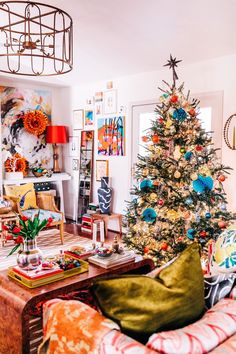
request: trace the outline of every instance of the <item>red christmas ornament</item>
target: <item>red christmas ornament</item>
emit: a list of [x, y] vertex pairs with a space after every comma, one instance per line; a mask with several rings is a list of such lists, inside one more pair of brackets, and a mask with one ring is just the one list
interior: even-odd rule
[[166, 251], [168, 247], [168, 243], [167, 242], [163, 242], [161, 245], [161, 250]]
[[181, 236], [177, 238], [178, 243], [179, 242], [183, 241], [184, 237], [182, 236]]
[[162, 199], [161, 199], [158, 201], [158, 205], [162, 206], [164, 204], [164, 200]]
[[192, 107], [188, 112], [191, 116], [195, 116], [196, 113], [194, 109]]
[[170, 100], [172, 103], [176, 103], [178, 100], [178, 96], [176, 95], [172, 95], [174, 96], [171, 96]]
[[158, 186], [159, 185], [159, 181], [158, 180], [154, 180], [153, 183], [154, 186]]
[[202, 238], [206, 237], [207, 234], [206, 231], [202, 231], [199, 233], [200, 237], [204, 237]]
[[220, 175], [219, 177], [218, 175], [218, 181], [223, 182], [225, 181], [226, 177], [224, 175]]
[[144, 252], [146, 255], [149, 251], [149, 247], [145, 246], [144, 248]]
[[146, 136], [143, 136], [142, 139], [143, 142], [148, 142], [149, 140], [150, 139]]
[[219, 221], [218, 224], [218, 226], [222, 229], [226, 227], [226, 225], [225, 221], [221, 220], [223, 221]]
[[163, 124], [164, 121], [162, 117], [159, 118], [159, 123], [162, 124]]
[[202, 151], [203, 150], [203, 146], [199, 145], [198, 144], [195, 148], [196, 151]]
[[159, 136], [157, 135], [153, 135], [152, 138], [152, 142], [154, 143], [158, 143], [159, 141]]

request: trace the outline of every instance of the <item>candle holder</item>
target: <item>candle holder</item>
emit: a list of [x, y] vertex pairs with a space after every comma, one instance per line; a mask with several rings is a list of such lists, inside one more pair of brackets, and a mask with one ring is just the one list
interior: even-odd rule
[[[235, 127], [236, 123], [235, 121], [235, 126], [234, 124], [233, 129], [231, 128], [234, 118], [236, 121], [236, 114], [232, 114], [227, 120], [224, 126], [223, 134], [224, 140], [229, 149], [234, 150], [236, 150], [236, 134]], [[231, 135], [230, 133], [231, 131]]]

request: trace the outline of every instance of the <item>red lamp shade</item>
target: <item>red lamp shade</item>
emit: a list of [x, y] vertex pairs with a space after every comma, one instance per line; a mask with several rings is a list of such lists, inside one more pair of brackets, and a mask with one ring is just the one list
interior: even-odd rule
[[66, 126], [47, 126], [46, 135], [46, 143], [57, 144], [63, 144], [68, 142], [68, 136]]

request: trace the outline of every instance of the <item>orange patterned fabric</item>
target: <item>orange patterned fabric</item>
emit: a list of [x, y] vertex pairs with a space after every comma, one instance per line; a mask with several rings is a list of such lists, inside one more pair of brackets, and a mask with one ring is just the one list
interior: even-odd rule
[[73, 300], [69, 301], [57, 300], [48, 301], [44, 306], [44, 340], [38, 351], [39, 354], [65, 354], [73, 354], [78, 353], [82, 354], [97, 353], [102, 339], [105, 335], [113, 329], [119, 329], [119, 327], [112, 321], [103, 317], [102, 315], [85, 304]]

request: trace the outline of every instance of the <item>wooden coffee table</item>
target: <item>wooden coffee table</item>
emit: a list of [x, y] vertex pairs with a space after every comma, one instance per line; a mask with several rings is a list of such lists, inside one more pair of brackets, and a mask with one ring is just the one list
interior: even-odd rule
[[8, 278], [6, 270], [0, 272], [0, 354], [29, 354], [37, 353], [37, 348], [42, 339], [42, 321], [41, 317], [32, 317], [30, 310], [40, 302], [54, 298], [60, 295], [66, 294], [76, 290], [89, 287], [95, 278], [102, 277], [109, 277], [109, 275], [131, 273], [136, 272], [140, 274], [144, 274], [150, 271], [154, 268], [153, 262], [149, 259], [144, 259], [140, 256], [137, 256], [135, 261], [118, 266], [109, 269], [105, 269], [95, 265], [89, 264], [89, 271], [78, 275], [33, 289], [30, 289]]

